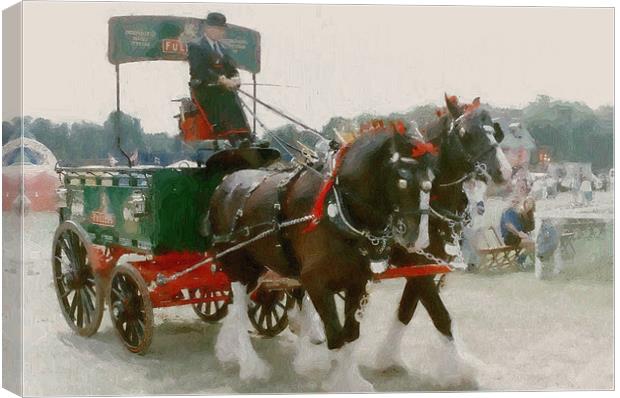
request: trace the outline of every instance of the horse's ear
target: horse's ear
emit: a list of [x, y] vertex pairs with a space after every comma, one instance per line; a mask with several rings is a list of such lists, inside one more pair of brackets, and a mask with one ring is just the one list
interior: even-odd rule
[[495, 140], [499, 143], [503, 140], [504, 136], [503, 130], [498, 122], [494, 122], [493, 125], [493, 127], [495, 131], [494, 136]]
[[430, 142], [434, 142], [438, 140], [442, 140], [448, 135], [450, 128], [450, 118], [446, 115], [441, 117], [428, 124], [423, 128], [421, 130], [426, 141]]
[[446, 106], [450, 113], [453, 118], [455, 119], [461, 116], [462, 112], [458, 105], [458, 100], [456, 96], [452, 96], [448, 97], [448, 96], [445, 92], [444, 97], [445, 95]]

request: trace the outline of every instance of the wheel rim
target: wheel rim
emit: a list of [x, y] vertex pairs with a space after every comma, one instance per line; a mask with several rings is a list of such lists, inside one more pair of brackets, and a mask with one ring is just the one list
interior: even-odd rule
[[92, 269], [93, 265], [87, 249], [87, 244], [77, 231], [70, 227], [60, 228], [56, 235], [52, 262], [54, 282], [62, 312], [69, 325], [81, 335], [89, 336], [95, 333], [99, 326], [103, 309], [103, 298], [100, 285]]
[[[192, 304], [192, 307], [195, 313], [203, 320], [207, 322], [217, 322], [227, 315], [229, 301], [215, 300], [216, 301], [211, 301]], [[230, 301], [231, 291], [215, 291], [205, 288], [201, 288], [191, 291], [191, 298], [223, 298], [227, 297]]]
[[254, 327], [262, 336], [273, 337], [279, 334], [287, 327], [288, 323], [287, 311], [290, 307], [293, 301], [288, 293], [281, 291], [275, 291], [271, 292], [264, 292], [259, 294], [258, 301], [250, 301], [248, 312], [249, 317], [251, 322]]
[[129, 275], [120, 271], [114, 275], [111, 282], [110, 291], [110, 310], [113, 323], [121, 338], [130, 350], [135, 351], [141, 351], [149, 335], [147, 330], [149, 318], [146, 307], [146, 299], [136, 281]]

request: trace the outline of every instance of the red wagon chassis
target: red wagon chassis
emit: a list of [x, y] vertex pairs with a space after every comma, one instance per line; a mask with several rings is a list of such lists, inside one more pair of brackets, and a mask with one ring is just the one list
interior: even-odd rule
[[[158, 276], [167, 278], [187, 268], [212, 256], [211, 254], [183, 253], [174, 252], [161, 255], [152, 256], [150, 259], [128, 262], [138, 270], [149, 288], [150, 298], [154, 308], [167, 307], [221, 301], [227, 303], [231, 300], [228, 295], [216, 296], [208, 296], [196, 298], [183, 292], [198, 289], [214, 292], [230, 291], [230, 280], [226, 274], [216, 262], [209, 263], [175, 279], [169, 280], [166, 284], [160, 285], [156, 283]], [[448, 265], [432, 264], [423, 264], [388, 268], [385, 272], [374, 275], [373, 280], [377, 281], [388, 279], [418, 277], [445, 274], [452, 271]], [[251, 296], [253, 300], [258, 301], [260, 291], [273, 291], [293, 289], [303, 287], [297, 280], [283, 277], [271, 271], [262, 277]], [[103, 247], [94, 247], [99, 253], [99, 263], [95, 268], [100, 275], [107, 277], [120, 257], [131, 252], [121, 247], [111, 247], [105, 252]]]
[[[226, 275], [216, 263], [207, 264], [177, 279], [169, 280], [165, 285], [158, 285], [156, 281], [158, 276], [169, 277], [184, 270], [190, 266], [206, 259], [209, 255], [188, 252], [184, 253], [173, 252], [160, 255], [156, 255], [144, 260], [128, 261], [140, 274], [149, 288], [149, 295], [153, 308], [157, 308], [222, 301], [227, 302], [231, 299], [227, 296], [215, 296], [209, 295], [197, 298], [183, 293], [200, 289], [210, 292], [230, 291], [230, 281]], [[132, 252], [121, 247], [114, 246], [106, 248], [95, 246], [93, 250], [97, 250], [99, 260], [95, 270], [102, 276], [107, 277], [115, 266], [121, 256]]]

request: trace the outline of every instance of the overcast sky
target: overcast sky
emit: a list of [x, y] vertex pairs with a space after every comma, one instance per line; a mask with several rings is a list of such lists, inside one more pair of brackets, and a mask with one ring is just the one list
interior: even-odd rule
[[[351, 116], [364, 112], [384, 113], [407, 110], [416, 105], [441, 102], [444, 91], [467, 100], [481, 95], [482, 101], [501, 106], [524, 106], [540, 92], [560, 99], [582, 101], [592, 107], [613, 103], [613, 13], [612, 9], [377, 6], [265, 5], [127, 3], [51, 3], [27, 2], [24, 6], [24, 114], [49, 118], [56, 122], [84, 120], [102, 123], [115, 106], [115, 69], [107, 60], [107, 21], [112, 16], [139, 14], [203, 17], [210, 11], [224, 12], [231, 23], [258, 30], [262, 36], [262, 70], [258, 77], [259, 82], [292, 85], [300, 88], [259, 88], [259, 97], [288, 111], [318, 129], [334, 115]], [[159, 61], [121, 65], [122, 110], [141, 119], [146, 132], [177, 133], [176, 121], [172, 117], [179, 109], [169, 100], [187, 95], [188, 65], [184, 62]], [[281, 125], [284, 121], [259, 108], [260, 114], [270, 127]], [[241, 74], [247, 83], [250, 76]], [[16, 115], [3, 115], [7, 120]]]

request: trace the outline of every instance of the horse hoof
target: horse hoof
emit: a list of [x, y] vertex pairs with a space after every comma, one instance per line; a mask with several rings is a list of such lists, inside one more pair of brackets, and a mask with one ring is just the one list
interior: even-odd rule
[[374, 393], [375, 390], [372, 384], [366, 380], [360, 377], [353, 384], [350, 380], [346, 380], [332, 381], [334, 380], [327, 381], [322, 384], [322, 389], [327, 392], [340, 393]]
[[314, 337], [310, 339], [310, 343], [314, 345], [320, 345], [326, 342], [325, 338], [320, 338]]
[[255, 380], [260, 380], [265, 381], [269, 379], [271, 375], [271, 370], [270, 366], [263, 361], [259, 359], [253, 363], [248, 362], [244, 362], [241, 364], [239, 378], [244, 381]]

